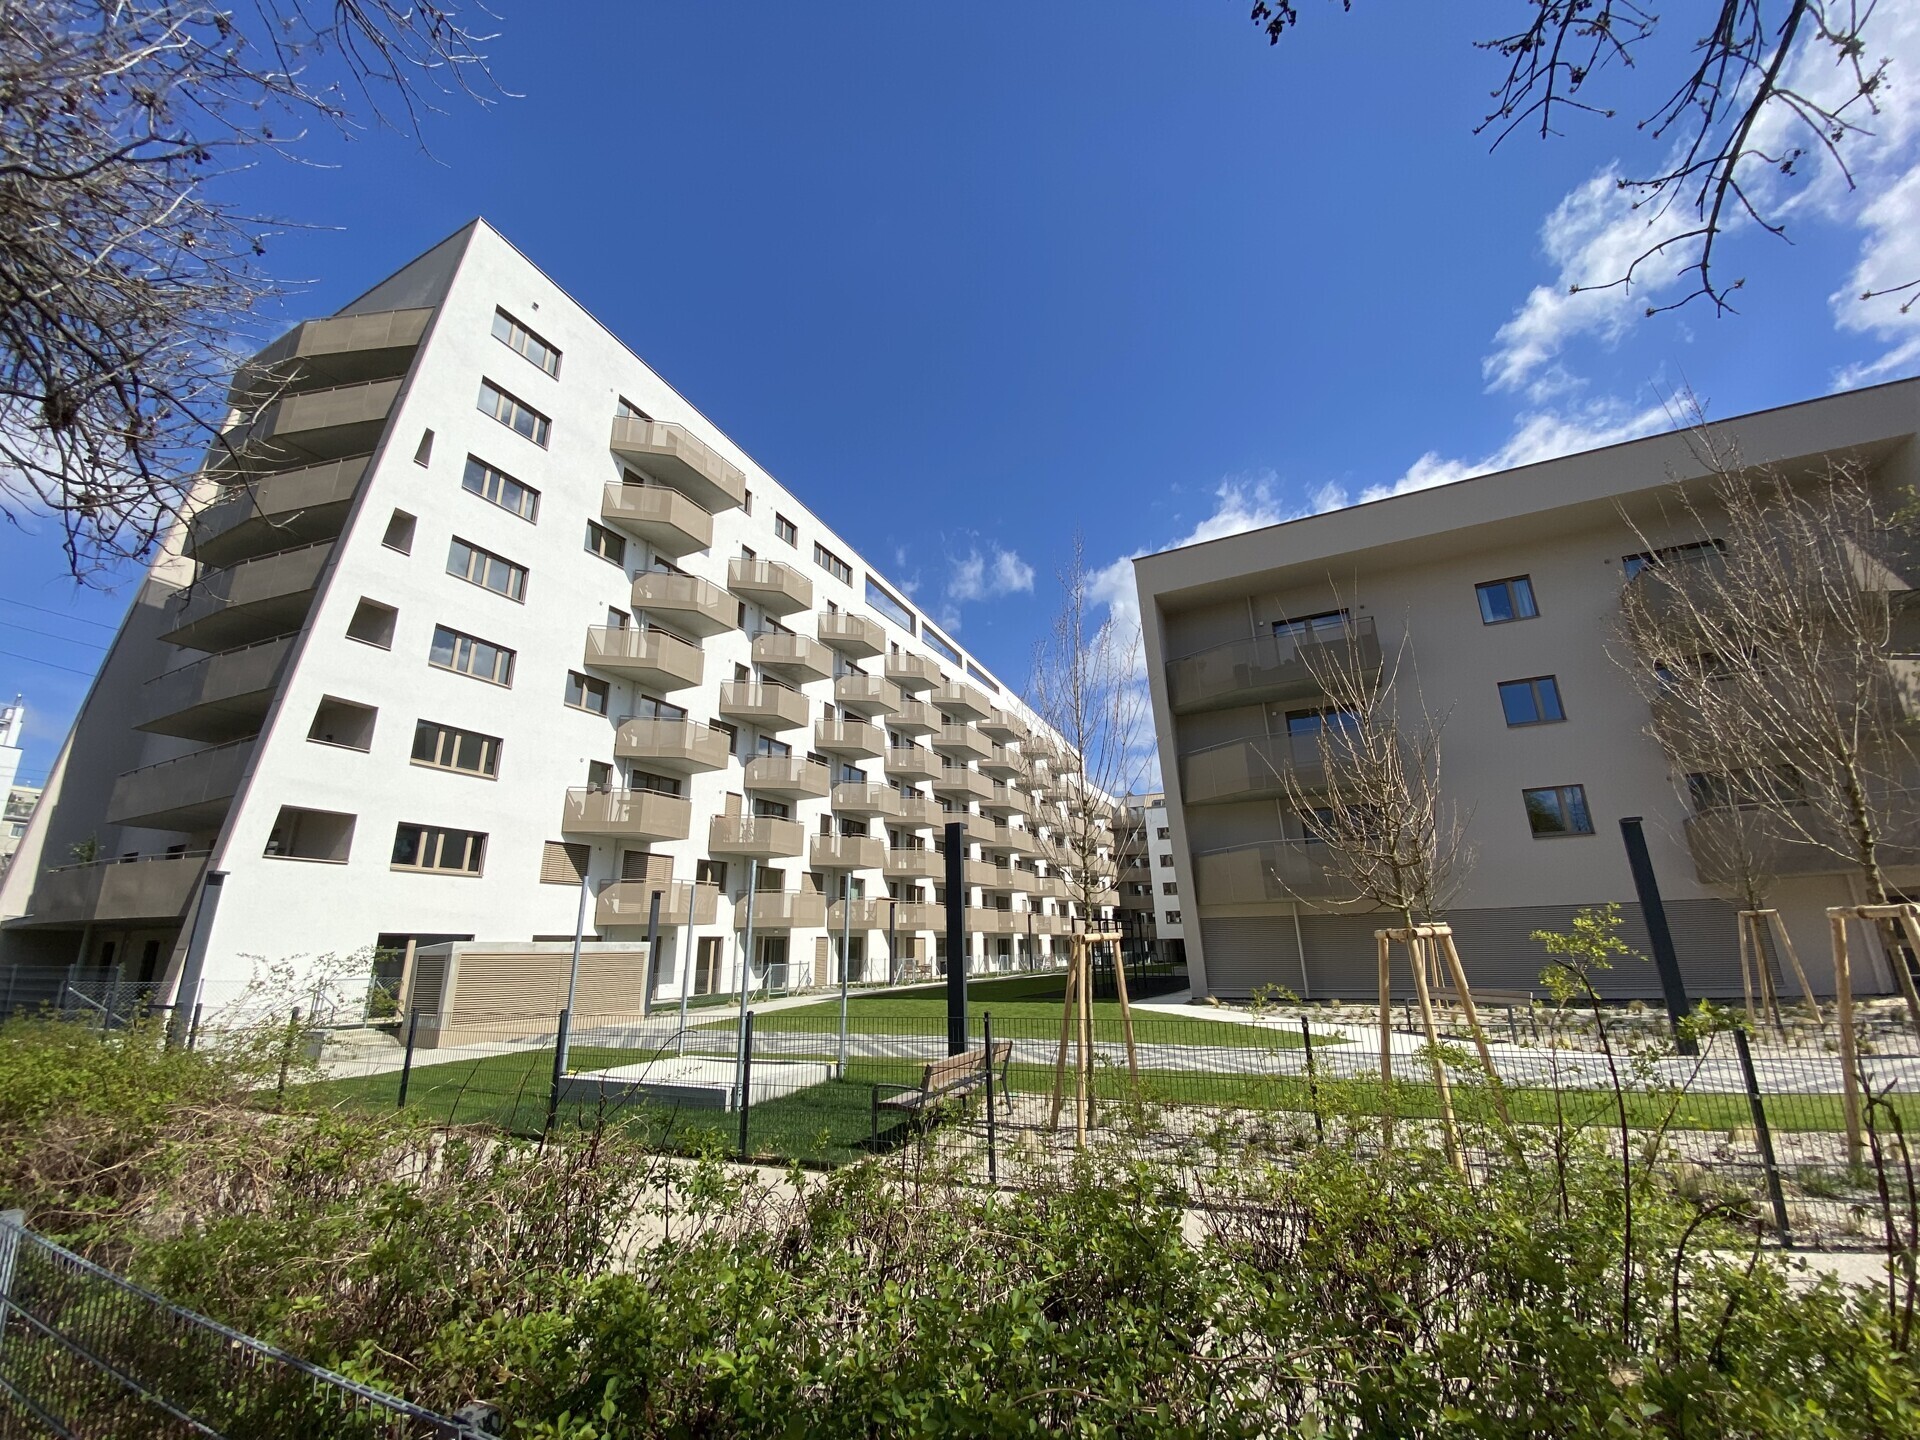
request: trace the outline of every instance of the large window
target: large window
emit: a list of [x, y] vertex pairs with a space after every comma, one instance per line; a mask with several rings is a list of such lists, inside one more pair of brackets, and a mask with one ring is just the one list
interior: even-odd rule
[[1562, 836], [1591, 835], [1594, 831], [1583, 784], [1523, 789], [1523, 801], [1532, 833], [1535, 838]]
[[985, 687], [992, 693], [996, 695], [1000, 694], [1000, 688], [997, 682], [986, 672], [980, 667], [969, 661], [965, 666], [967, 674]]
[[1286, 711], [1286, 723], [1289, 736], [1314, 736], [1324, 731], [1347, 733], [1357, 731], [1359, 723], [1357, 714], [1342, 706]]
[[885, 617], [903, 628], [911, 635], [915, 630], [915, 617], [902, 602], [869, 575], [865, 583], [866, 600]]
[[1293, 639], [1298, 642], [1323, 643], [1341, 638], [1345, 635], [1349, 625], [1349, 614], [1344, 608], [1295, 618], [1272, 622], [1271, 631], [1274, 636]]
[[1558, 722], [1565, 718], [1555, 676], [1543, 676], [1499, 683], [1498, 690], [1506, 723], [1510, 728]]
[[922, 635], [925, 640], [937, 653], [956, 665], [962, 664], [962, 656], [956, 647], [930, 625], [922, 625]]
[[1664, 547], [1648, 552], [1642, 552], [1622, 557], [1626, 578], [1631, 579], [1650, 567], [1705, 561], [1718, 557], [1724, 549], [1724, 542], [1713, 539]]
[[397, 827], [391, 863], [392, 869], [477, 876], [481, 873], [487, 836], [482, 833], [403, 823]]
[[568, 671], [565, 702], [569, 707], [584, 710], [597, 715], [606, 716], [609, 708], [609, 686], [605, 681], [585, 676], [577, 672]]
[[436, 626], [430, 651], [430, 664], [504, 686], [511, 686], [515, 657], [514, 651], [442, 626]]
[[451, 541], [447, 566], [448, 573], [516, 601], [524, 601], [527, 570], [522, 566], [456, 537]]
[[480, 410], [541, 447], [547, 447], [550, 431], [550, 422], [548, 418], [490, 381], [482, 380], [477, 404]]
[[586, 550], [615, 565], [624, 567], [626, 555], [626, 540], [621, 536], [595, 521], [589, 520], [587, 524], [585, 546]]
[[1497, 624], [1521, 619], [1534, 618], [1538, 614], [1530, 578], [1523, 575], [1476, 585], [1476, 593], [1483, 624]]
[[411, 756], [413, 764], [490, 778], [496, 777], [501, 741], [497, 738], [422, 719], [417, 722]]
[[493, 334], [498, 339], [551, 376], [557, 377], [560, 365], [561, 352], [501, 309], [496, 309], [493, 325]]
[[470, 454], [467, 459], [462, 482], [464, 488], [530, 522], [536, 521], [539, 501], [539, 492]]
[[851, 585], [852, 572], [849, 564], [822, 545], [816, 542], [813, 552], [815, 563], [842, 582]]

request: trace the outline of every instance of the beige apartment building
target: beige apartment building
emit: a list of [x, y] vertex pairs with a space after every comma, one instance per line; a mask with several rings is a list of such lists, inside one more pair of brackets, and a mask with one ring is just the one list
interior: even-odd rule
[[[1314, 657], [1328, 646], [1350, 647], [1443, 719], [1441, 785], [1474, 857], [1447, 910], [1475, 986], [1539, 992], [1545, 955], [1533, 932], [1564, 928], [1579, 907], [1619, 902], [1628, 940], [1644, 953], [1649, 948], [1618, 822], [1641, 816], [1686, 984], [1694, 997], [1740, 994], [1735, 909], [1700, 849], [1710, 818], [1691, 813], [1686, 781], [1650, 733], [1651, 708], [1623, 665], [1622, 592], [1649, 547], [1695, 540], [1673, 506], [1676, 485], [1704, 488], [1696, 437], [1674, 432], [1372, 502], [1139, 559], [1136, 573], [1185, 948], [1195, 993], [1238, 997], [1274, 983], [1314, 998], [1371, 993], [1375, 985], [1374, 930], [1389, 921], [1343, 897], [1285, 782], [1287, 770], [1318, 763], [1312, 731], [1323, 705]], [[1715, 439], [1745, 462], [1813, 481], [1837, 458], [1857, 464], [1890, 496], [1920, 480], [1920, 380], [1909, 380], [1717, 422]], [[1825, 907], [1865, 899], [1843, 861], [1808, 844], [1783, 848], [1774, 898], [1818, 987], [1832, 984]], [[1920, 894], [1920, 835], [1893, 836], [1891, 882]], [[1606, 979], [1613, 995], [1659, 995], [1653, 965], [1627, 961]], [[1894, 982], [1885, 954], [1855, 960], [1856, 989], [1885, 992]]]

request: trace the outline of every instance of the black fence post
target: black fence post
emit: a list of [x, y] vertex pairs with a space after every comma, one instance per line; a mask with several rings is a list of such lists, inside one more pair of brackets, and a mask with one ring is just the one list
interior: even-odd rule
[[1300, 1022], [1305, 1051], [1305, 1061], [1310, 1101], [1318, 1140], [1324, 1140], [1324, 1121], [1318, 1095], [1316, 1067], [1312, 1034], [1308, 1019], [1302, 1015]]
[[997, 1160], [996, 1105], [994, 1091], [994, 1051], [990, 1011], [983, 1014], [984, 1065], [985, 1069], [988, 1167], [989, 1183], [997, 1185]]
[[563, 1008], [559, 1013], [549, 1100], [543, 1132], [543, 1138], [550, 1133], [556, 1122], [564, 1078], [564, 1074], [570, 1031], [570, 1009]]
[[421, 1012], [416, 1008], [410, 1011], [407, 1029], [403, 1065], [400, 1078], [396, 1109], [403, 1109], [407, 1102], [411, 1070], [414, 1058], [417, 1032]]
[[285, 1091], [293, 1046], [296, 1041], [301, 1014], [299, 1007], [292, 1007], [286, 1035], [283, 1041], [278, 1072], [275, 1107], [277, 1111], [283, 1108]]
[[1619, 823], [1656, 970], [1660, 980], [1677, 1051], [1684, 1056], [1698, 1055], [1697, 1041], [1683, 1028], [1690, 1006], [1656, 876], [1651, 863], [1640, 817], [1623, 817]]
[[196, 1049], [198, 1036], [200, 1032], [203, 1006], [201, 1002], [196, 1002], [193, 1007], [186, 1042], [186, 1049], [190, 1052]]
[[1767, 1187], [1775, 1219], [1776, 1229], [1783, 1246], [1791, 1244], [1787, 1211], [1773, 1144], [1755, 1069], [1752, 1060], [1747, 1036], [1744, 1029], [1736, 1026], [1733, 1031], [1734, 1042], [1744, 1081], [1750, 1110], [1755, 1125], [1757, 1146], [1760, 1152]]
[[742, 1021], [738, 1140], [738, 1157], [744, 1161], [749, 1155], [749, 1133], [751, 1102], [751, 1075], [752, 1065], [754, 1012], [748, 1010]]

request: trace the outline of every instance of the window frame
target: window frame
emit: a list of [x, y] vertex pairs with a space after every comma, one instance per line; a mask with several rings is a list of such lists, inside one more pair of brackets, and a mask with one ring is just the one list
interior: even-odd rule
[[798, 537], [798, 525], [783, 514], [776, 512], [774, 519], [774, 531], [776, 538], [792, 547], [797, 549]]
[[[626, 562], [627, 537], [589, 517], [586, 522], [586, 529], [583, 550], [624, 571]], [[619, 548], [617, 556], [609, 554], [595, 544], [596, 539], [603, 536], [617, 543]]]
[[[475, 832], [443, 826], [412, 822], [397, 822], [394, 844], [390, 856], [389, 869], [398, 872], [474, 878], [483, 878], [489, 835], [485, 832]], [[417, 846], [424, 846], [428, 837], [433, 837], [433, 849], [436, 861], [444, 854], [446, 842], [450, 837], [463, 837], [473, 863], [470, 867], [464, 865], [457, 867], [434, 864], [405, 863], [394, 857], [400, 853], [403, 834], [409, 831], [418, 832]]]
[[[1496, 682], [1496, 690], [1505, 723], [1508, 729], [1565, 723], [1567, 717], [1564, 698], [1559, 689], [1556, 673]], [[1526, 686], [1526, 693], [1535, 713], [1535, 718], [1515, 720], [1507, 703], [1508, 690]], [[1540, 703], [1543, 693], [1551, 694], [1555, 714], [1547, 715]]]
[[[1586, 795], [1584, 783], [1522, 788], [1523, 805], [1533, 840], [1588, 837], [1597, 834], [1593, 821], [1591, 804]], [[1534, 823], [1537, 812], [1531, 797], [1543, 795], [1553, 797], [1555, 812], [1564, 824], [1562, 829], [1543, 830]], [[1565, 823], [1576, 817], [1586, 822], [1584, 829]], [[1577, 795], [1577, 801], [1569, 805], [1569, 795]]]
[[[529, 572], [527, 567], [455, 534], [450, 539], [446, 573], [484, 590], [520, 604], [525, 603]], [[484, 579], [493, 563], [505, 568], [509, 588], [501, 588]], [[456, 555], [463, 546], [467, 553], [467, 567], [465, 571], [454, 568]], [[473, 573], [477, 562], [480, 570], [480, 578]]]
[[851, 586], [853, 572], [850, 564], [820, 542], [816, 541], [813, 548], [813, 558], [816, 565], [841, 583]]
[[[440, 772], [490, 780], [498, 780], [500, 758], [503, 742], [501, 738], [420, 717], [416, 719], [416, 725], [409, 751], [410, 765]], [[418, 754], [423, 730], [430, 729], [436, 732], [435, 748], [436, 754], [451, 752], [457, 756], [459, 744], [468, 739], [480, 741], [490, 769], [476, 769], [438, 759], [424, 759]]]
[[[567, 672], [566, 689], [563, 695], [563, 703], [566, 707], [604, 719], [609, 717], [611, 709], [611, 688], [610, 683], [571, 669]], [[600, 708], [596, 709], [590, 705], [576, 702], [572, 695], [577, 685], [583, 696], [590, 697], [595, 694], [594, 686], [599, 687]]]
[[[549, 449], [551, 434], [551, 419], [514, 394], [484, 376], [481, 381], [476, 408], [517, 435], [543, 449]], [[525, 414], [531, 421], [528, 429], [522, 430], [515, 419], [501, 413], [500, 402], [505, 402], [511, 415]], [[490, 393], [496, 403], [490, 407], [487, 402]]]
[[[443, 624], [436, 624], [429, 645], [429, 666], [503, 688], [512, 688], [514, 671], [517, 664], [517, 651]], [[484, 674], [459, 664], [462, 642], [475, 647], [483, 646], [495, 652], [496, 660], [493, 674]], [[443, 634], [452, 638], [451, 663], [444, 663], [434, 658]], [[505, 679], [499, 678], [500, 657], [504, 657]]]
[[[559, 378], [562, 352], [550, 342], [501, 307], [496, 306], [492, 331], [495, 338], [554, 380]], [[552, 359], [550, 363], [529, 353], [529, 346], [536, 346]], [[513, 334], [516, 330], [525, 344], [516, 343]], [[506, 324], [508, 333], [502, 334], [502, 322]]]
[[[540, 491], [470, 452], [462, 474], [462, 486], [465, 491], [531, 524], [537, 524], [541, 495]], [[508, 504], [504, 497], [509, 486], [516, 488], [529, 503], [523, 507]], [[480, 485], [473, 484], [476, 468], [482, 473]], [[501, 482], [496, 486], [488, 486], [490, 481]], [[489, 493], [490, 487], [500, 493]]]
[[[1476, 604], [1484, 626], [1512, 623], [1539, 617], [1538, 599], [1529, 572], [1484, 582], [1476, 582]], [[1497, 590], [1505, 594], [1508, 607], [1512, 613], [1502, 617], [1489, 617], [1486, 597]], [[1528, 609], [1523, 614], [1515, 603], [1515, 585], [1524, 586]]]

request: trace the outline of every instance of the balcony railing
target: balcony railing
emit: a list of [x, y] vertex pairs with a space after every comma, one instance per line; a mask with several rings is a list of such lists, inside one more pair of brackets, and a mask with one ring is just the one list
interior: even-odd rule
[[883, 732], [875, 726], [864, 721], [851, 719], [822, 719], [814, 723], [814, 747], [825, 753], [855, 757], [875, 757], [881, 755], [886, 746]]
[[329, 540], [251, 558], [225, 569], [208, 571], [168, 602], [171, 626], [159, 639], [184, 647], [220, 652], [299, 630], [334, 546]]
[[338, 537], [371, 456], [360, 455], [267, 476], [230, 487], [222, 498], [193, 515], [186, 554], [209, 567], [230, 566], [252, 556], [279, 551], [293, 544], [313, 543]]
[[[757, 890], [751, 893], [752, 923], [757, 931], [774, 931], [799, 928], [821, 928], [826, 923], [826, 900], [823, 894], [812, 891]], [[747, 922], [749, 902], [743, 898], [735, 907], [734, 928], [743, 930]]]
[[651, 690], [669, 691], [699, 686], [704, 676], [704, 654], [698, 647], [656, 627], [625, 626], [621, 627], [592, 626], [588, 628], [583, 656], [583, 668], [613, 672]]
[[818, 616], [817, 633], [821, 642], [856, 659], [873, 657], [885, 652], [885, 630], [878, 622], [866, 616], [845, 612], [823, 612]]
[[193, 664], [167, 671], [144, 683], [136, 703], [136, 729], [215, 744], [259, 732], [276, 691], [295, 637], [280, 635], [232, 650], [212, 654]]
[[183, 832], [214, 830], [225, 816], [252, 759], [255, 741], [249, 737], [126, 772], [117, 777], [107, 806], [106, 823]]
[[708, 847], [710, 852], [765, 860], [799, 857], [805, 849], [805, 833], [799, 822], [774, 817], [721, 815], [712, 817], [709, 830]]
[[145, 856], [133, 861], [114, 860], [46, 869], [36, 879], [26, 914], [17, 925], [165, 923], [183, 916], [207, 861], [206, 850], [161, 856]]
[[1166, 669], [1169, 703], [1176, 714], [1285, 699], [1306, 699], [1323, 692], [1327, 676], [1337, 667], [1343, 670], [1356, 666], [1366, 679], [1377, 679], [1380, 667], [1380, 649], [1372, 617], [1355, 617], [1343, 627], [1302, 635], [1269, 635], [1235, 641], [1168, 662]]
[[319, 387], [335, 388], [403, 374], [434, 312], [430, 306], [325, 317], [303, 322], [249, 358], [236, 374], [228, 398], [237, 409], [275, 395], [299, 393]]
[[944, 880], [946, 870], [946, 858], [944, 854], [928, 849], [904, 847], [888, 849], [884, 858], [883, 867], [887, 878]]
[[[1699, 880], [1706, 885], [1738, 884], [1743, 869], [1773, 877], [1858, 874], [1859, 868], [1850, 839], [1809, 805], [1788, 805], [1778, 814], [1757, 807], [1704, 810], [1686, 819], [1685, 830]], [[1890, 803], [1883, 795], [1872, 802], [1874, 809], [1892, 812], [1881, 821], [1878, 860], [1883, 868], [1920, 865], [1920, 793], [1902, 791]]]
[[887, 679], [907, 690], [918, 692], [930, 690], [940, 685], [941, 674], [938, 664], [931, 657], [912, 653], [888, 653], [884, 663], [884, 674]]
[[562, 832], [651, 841], [687, 840], [691, 829], [691, 807], [688, 798], [642, 789], [604, 789], [592, 787], [576, 787], [568, 789], [562, 825]]
[[681, 491], [660, 485], [610, 484], [602, 488], [601, 519], [645, 540], [658, 552], [674, 559], [712, 546], [713, 516]]
[[933, 787], [937, 795], [944, 795], [961, 800], [989, 800], [993, 793], [992, 781], [977, 772], [955, 766], [938, 772], [933, 778]]
[[887, 774], [894, 779], [911, 782], [931, 780], [941, 773], [938, 757], [928, 750], [915, 746], [900, 746], [887, 749], [884, 758], [884, 766]]
[[899, 818], [902, 813], [902, 796], [891, 787], [883, 784], [842, 781], [835, 784], [831, 793], [831, 803], [834, 811], [849, 815], [888, 818]]
[[994, 745], [973, 726], [961, 724], [947, 724], [931, 739], [931, 745], [936, 752], [962, 759], [986, 759], [992, 756]]
[[886, 848], [882, 840], [869, 836], [829, 835], [817, 834], [810, 840], [809, 863], [816, 868], [837, 869], [880, 869], [884, 863]]
[[232, 464], [235, 456], [245, 470], [278, 470], [368, 453], [376, 447], [403, 382], [397, 377], [302, 392], [271, 401], [249, 420], [226, 432], [216, 453], [222, 468]]
[[904, 698], [888, 720], [889, 727], [903, 734], [912, 736], [929, 735], [940, 730], [942, 726], [938, 713], [924, 701]]
[[817, 799], [826, 797], [830, 788], [830, 771], [825, 764], [802, 757], [758, 756], [748, 762], [743, 779], [745, 789], [792, 799]]
[[898, 686], [877, 676], [847, 674], [837, 678], [835, 684], [835, 698], [837, 703], [860, 710], [870, 715], [888, 715], [898, 709], [903, 699]]
[[723, 732], [689, 720], [629, 716], [621, 721], [615, 733], [614, 753], [617, 758], [644, 761], [649, 767], [683, 773], [708, 772], [725, 768], [730, 754], [729, 737]]
[[1018, 742], [1027, 738], [1029, 733], [1026, 723], [1010, 711], [996, 706], [978, 727], [993, 739], [1003, 742]]
[[[851, 902], [851, 916], [846, 898], [836, 898], [828, 904], [826, 925], [829, 932], [838, 933], [844, 928], [857, 932], [886, 929], [889, 917], [889, 901], [883, 898], [854, 897]], [[895, 916], [895, 929], [902, 928]]]
[[1327, 846], [1312, 841], [1278, 840], [1196, 854], [1192, 859], [1198, 903], [1208, 905], [1283, 902], [1298, 899], [1351, 899], [1351, 888], [1329, 869]]
[[900, 814], [902, 821], [910, 825], [933, 825], [943, 823], [945, 814], [937, 800], [924, 794], [902, 795], [900, 799]]
[[661, 895], [660, 924], [675, 926], [715, 924], [718, 912], [718, 886], [709, 883], [674, 880], [662, 881], [633, 879], [610, 882], [601, 889], [596, 900], [595, 915], [596, 925], [643, 926], [649, 923], [653, 894]]
[[994, 708], [983, 693], [974, 687], [958, 681], [949, 681], [938, 686], [930, 697], [930, 701], [937, 710], [963, 721], [987, 720]]
[[746, 490], [745, 473], [682, 425], [646, 420], [636, 416], [617, 416], [613, 419], [609, 447], [652, 477], [687, 494], [709, 512], [742, 507]]
[[810, 608], [813, 602], [813, 582], [793, 567], [782, 562], [736, 557], [729, 561], [728, 588], [737, 595], [753, 601], [770, 614], [785, 615]]
[[768, 631], [756, 636], [752, 644], [752, 660], [759, 665], [784, 672], [787, 676], [803, 683], [827, 678], [832, 674], [833, 656], [829, 649], [811, 638], [797, 634]]
[[1190, 753], [1180, 759], [1182, 794], [1186, 804], [1199, 805], [1284, 796], [1292, 789], [1320, 789], [1325, 783], [1320, 737], [1283, 735], [1239, 739]]
[[723, 589], [702, 578], [660, 571], [648, 571], [636, 576], [632, 582], [631, 603], [636, 610], [647, 611], [669, 618], [675, 627], [698, 636], [715, 635], [736, 628], [737, 606]]
[[799, 691], [764, 683], [735, 681], [721, 685], [719, 710], [722, 715], [747, 722], [768, 730], [786, 730], [802, 727], [808, 723], [809, 709], [807, 698]]

